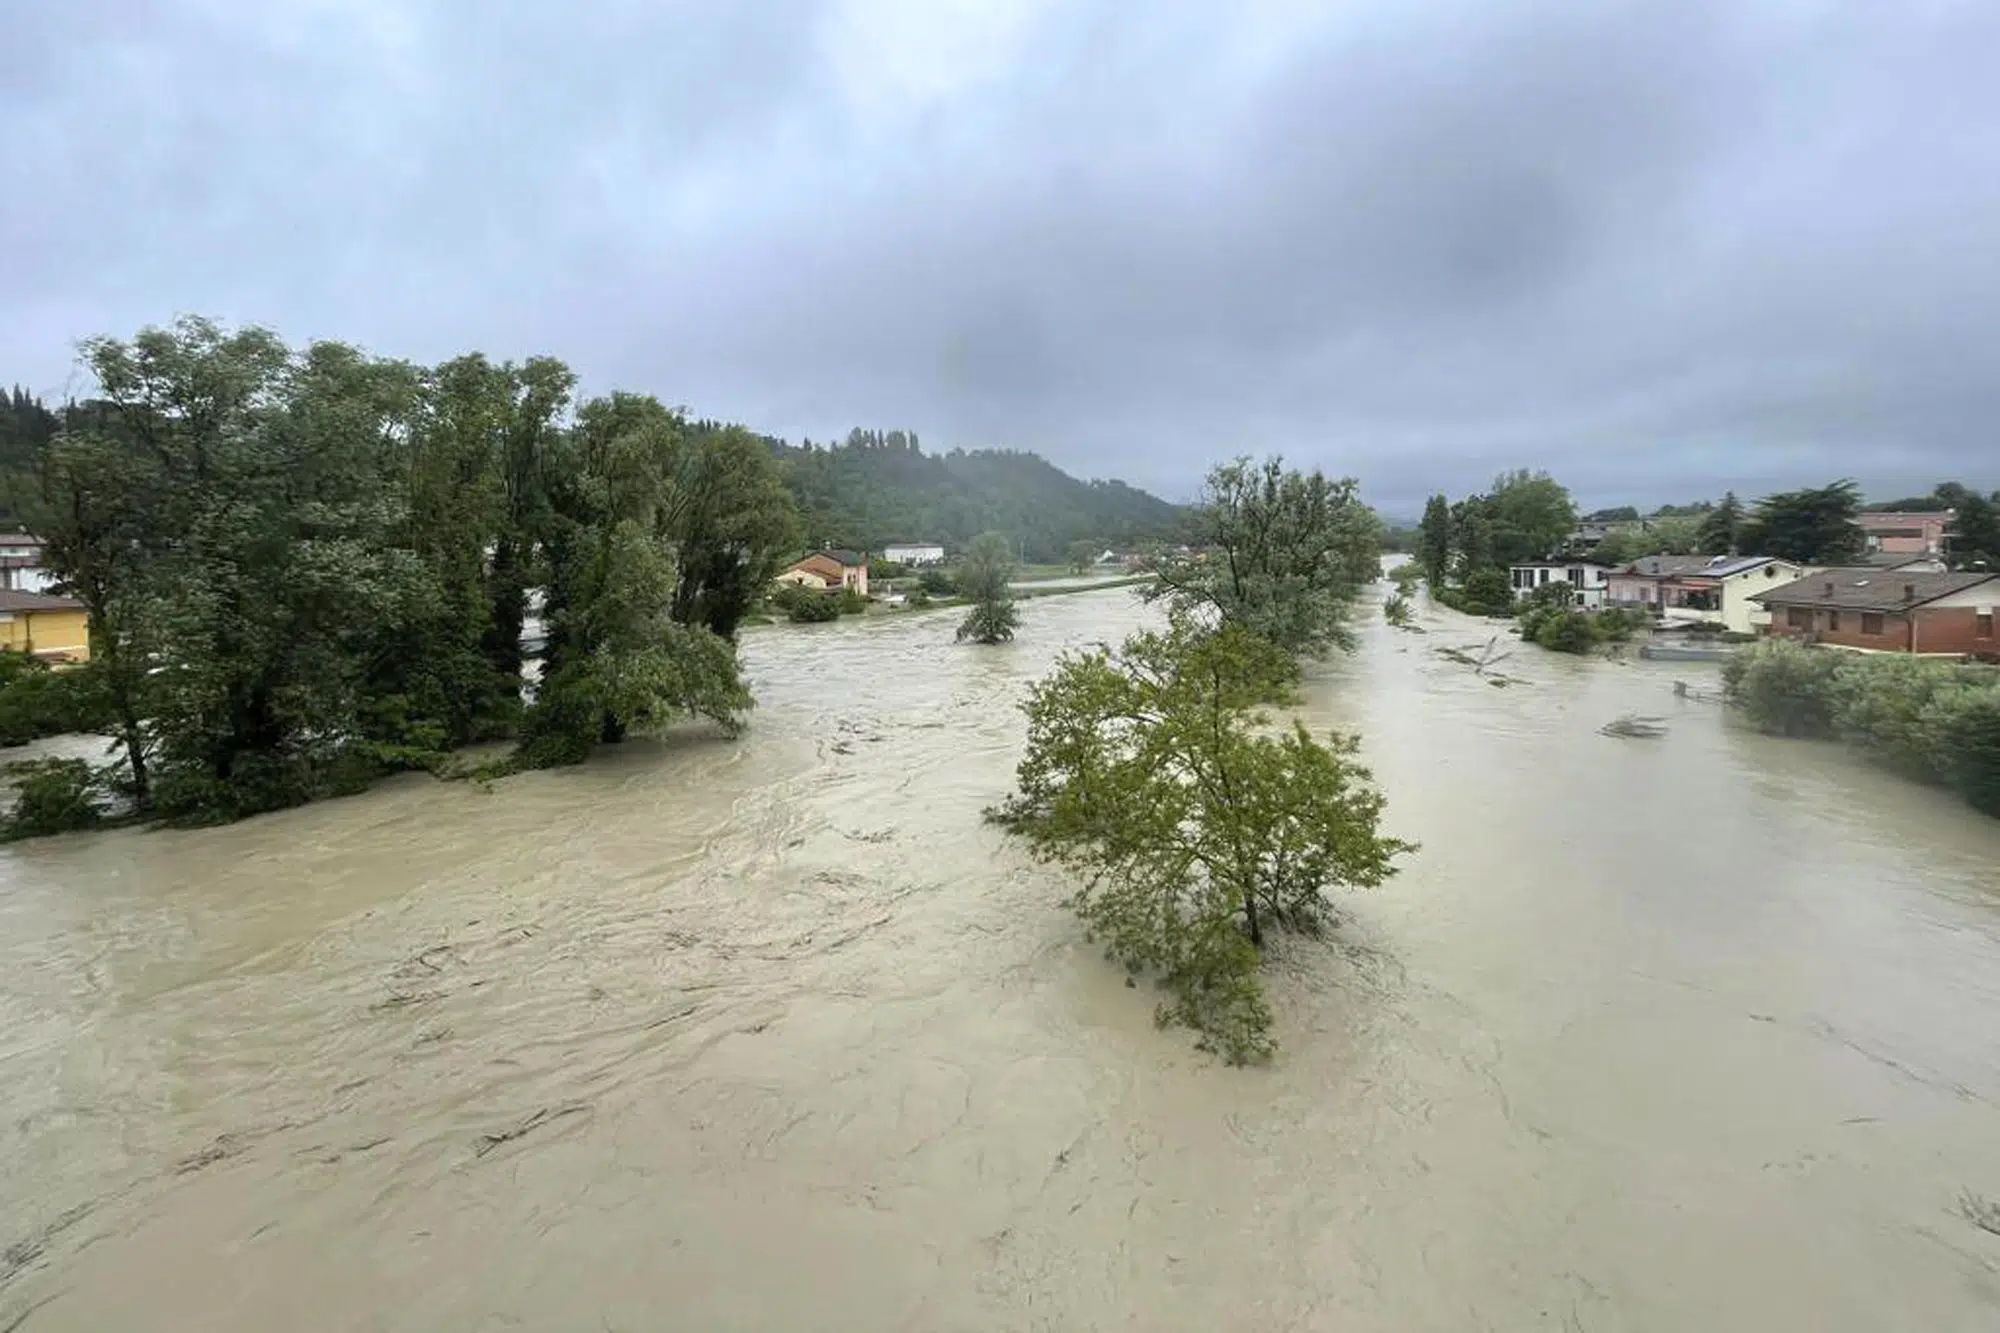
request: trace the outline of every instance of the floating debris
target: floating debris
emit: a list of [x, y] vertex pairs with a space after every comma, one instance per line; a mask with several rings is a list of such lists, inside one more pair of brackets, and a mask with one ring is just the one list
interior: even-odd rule
[[1628, 714], [1599, 728], [1600, 734], [1616, 737], [1649, 739], [1662, 737], [1668, 733], [1663, 718]]

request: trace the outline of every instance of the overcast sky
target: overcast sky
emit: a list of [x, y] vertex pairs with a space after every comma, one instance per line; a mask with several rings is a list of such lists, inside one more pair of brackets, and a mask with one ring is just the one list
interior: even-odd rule
[[796, 439], [868, 425], [913, 427], [930, 447], [1008, 445], [1184, 498], [1216, 457], [1269, 450], [1359, 476], [1381, 506], [1404, 513], [1434, 487], [1461, 493], [1513, 464], [1549, 468], [1587, 504], [1676, 499], [1855, 475], [1880, 494], [1955, 476], [2000, 486], [2000, 4], [1990, 0], [1546, 0], [689, 0], [581, 0], [561, 6], [446, 0], [17, 0], [0, 16], [0, 134], [11, 177], [0, 225], [0, 376], [56, 397], [75, 385], [74, 341], [197, 312], [429, 362], [465, 350], [563, 356], [594, 391], [626, 387]]

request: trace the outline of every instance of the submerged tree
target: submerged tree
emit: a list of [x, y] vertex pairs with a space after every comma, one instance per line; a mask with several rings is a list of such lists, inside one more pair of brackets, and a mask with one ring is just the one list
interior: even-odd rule
[[576, 428], [551, 460], [546, 537], [548, 645], [543, 677], [524, 723], [521, 760], [533, 767], [579, 762], [598, 744], [687, 715], [706, 716], [733, 730], [752, 703], [730, 643], [703, 625], [681, 625], [671, 614], [681, 575], [667, 527], [680, 498], [673, 487], [687, 446], [682, 420], [649, 397], [619, 393], [583, 405]]
[[1018, 615], [1009, 585], [1016, 570], [1005, 538], [996, 533], [986, 533], [974, 540], [960, 563], [957, 576], [959, 591], [973, 603], [955, 636], [960, 640], [970, 639], [981, 644], [995, 644], [1011, 640], [1018, 623]]
[[1442, 588], [1449, 574], [1452, 543], [1452, 526], [1450, 505], [1446, 495], [1435, 494], [1427, 501], [1420, 525], [1415, 559], [1433, 588]]
[[1292, 654], [1319, 655], [1354, 643], [1347, 623], [1360, 588], [1379, 576], [1381, 521], [1359, 498], [1355, 479], [1330, 480], [1320, 472], [1288, 471], [1275, 456], [1258, 465], [1243, 457], [1210, 471], [1198, 513], [1203, 552], [1158, 560], [1148, 596], [1185, 613], [1203, 607], [1222, 622], [1242, 626]]
[[1329, 887], [1378, 885], [1394, 872], [1393, 858], [1414, 848], [1378, 832], [1383, 800], [1353, 757], [1357, 741], [1337, 735], [1318, 741], [1300, 724], [1272, 733], [1261, 708], [1286, 699], [1297, 668], [1284, 650], [1236, 624], [1207, 632], [1178, 614], [1168, 632], [1136, 634], [1119, 649], [1070, 654], [1028, 695], [1028, 751], [1017, 771], [1018, 790], [994, 816], [1029, 840], [1036, 854], [1083, 876], [1071, 903], [1113, 956], [1135, 971], [1151, 971], [1175, 997], [1160, 1016], [1188, 1024], [1235, 1063], [1270, 1052], [1270, 1014], [1255, 974], [1268, 928], [1317, 931], [1325, 919]]

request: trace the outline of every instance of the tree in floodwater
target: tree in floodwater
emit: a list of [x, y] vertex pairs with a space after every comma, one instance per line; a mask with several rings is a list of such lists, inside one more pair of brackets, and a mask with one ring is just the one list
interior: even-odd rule
[[1188, 556], [1167, 556], [1155, 563], [1155, 581], [1145, 594], [1183, 612], [1205, 607], [1223, 622], [1241, 625], [1292, 654], [1322, 655], [1334, 648], [1351, 649], [1354, 639], [1347, 622], [1360, 588], [1378, 577], [1382, 523], [1359, 498], [1357, 481], [1286, 469], [1276, 456], [1258, 465], [1244, 457], [1216, 467], [1209, 473], [1198, 512], [1200, 550]]
[[1451, 508], [1446, 495], [1439, 493], [1429, 497], [1421, 520], [1414, 559], [1433, 588], [1443, 588], [1449, 575], [1452, 544], [1452, 525]]
[[1269, 1054], [1271, 1016], [1256, 975], [1269, 927], [1317, 932], [1327, 916], [1326, 890], [1337, 885], [1377, 886], [1394, 872], [1393, 858], [1415, 848], [1378, 832], [1384, 801], [1354, 757], [1358, 741], [1335, 734], [1318, 741], [1301, 724], [1270, 732], [1263, 707], [1289, 699], [1297, 667], [1283, 648], [1236, 624], [1208, 632], [1177, 614], [1168, 632], [1135, 634], [1120, 647], [1066, 655], [1027, 699], [1028, 750], [1017, 771], [1018, 790], [993, 816], [1028, 840], [1036, 856], [1078, 872], [1083, 880], [1070, 902], [1111, 955], [1135, 972], [1151, 971], [1174, 997], [1159, 1017], [1188, 1024], [1233, 1063]]
[[991, 645], [1011, 640], [1018, 623], [1018, 614], [1009, 588], [1015, 569], [1006, 539], [998, 533], [986, 533], [975, 539], [959, 564], [957, 578], [960, 592], [972, 602], [971, 608], [956, 632], [956, 638]]
[[545, 534], [547, 653], [542, 680], [524, 722], [519, 761], [533, 767], [581, 762], [597, 744], [686, 715], [707, 716], [733, 731], [753, 701], [741, 677], [732, 644], [703, 625], [681, 625], [671, 614], [680, 575], [666, 521], [678, 502], [673, 485], [687, 444], [681, 419], [650, 397], [620, 393], [584, 404], [575, 427], [550, 461]]

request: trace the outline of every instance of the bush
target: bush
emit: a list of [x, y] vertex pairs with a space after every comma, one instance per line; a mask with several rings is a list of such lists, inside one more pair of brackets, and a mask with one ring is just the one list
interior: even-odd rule
[[0, 650], [0, 746], [18, 746], [46, 736], [78, 732], [108, 731], [112, 724], [100, 673], [88, 665], [56, 669], [22, 653]]
[[837, 615], [859, 614], [865, 612], [868, 604], [868, 599], [853, 588], [844, 585], [837, 593], [828, 594], [835, 606]]
[[910, 608], [919, 609], [928, 606], [931, 599], [929, 594], [920, 583], [905, 594], [905, 605]]
[[1515, 607], [1514, 595], [1506, 573], [1496, 568], [1483, 568], [1470, 573], [1459, 586], [1433, 587], [1432, 594], [1435, 601], [1467, 614], [1482, 616], [1505, 616], [1513, 614]]
[[841, 605], [834, 595], [827, 592], [794, 584], [784, 584], [771, 594], [771, 603], [793, 623], [821, 623], [836, 619], [841, 613]]
[[1780, 735], [1839, 739], [1905, 775], [1948, 786], [1981, 812], [2000, 816], [2000, 672], [1898, 655], [1853, 655], [1774, 640], [1741, 650], [1724, 668], [1725, 687], [1732, 702], [1755, 727]]
[[959, 592], [957, 580], [954, 574], [948, 571], [935, 569], [927, 569], [919, 577], [919, 586], [929, 597], [955, 597]]
[[80, 759], [44, 759], [13, 762], [5, 766], [5, 774], [17, 787], [16, 805], [0, 823], [0, 840], [8, 841], [92, 827], [102, 821], [102, 815], [96, 802], [97, 788], [92, 766]]

